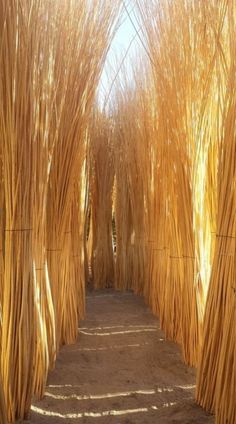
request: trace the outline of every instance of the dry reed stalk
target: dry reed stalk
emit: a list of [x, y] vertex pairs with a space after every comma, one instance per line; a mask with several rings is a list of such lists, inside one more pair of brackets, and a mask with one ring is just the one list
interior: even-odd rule
[[236, 420], [236, 334], [235, 330], [236, 310], [235, 306], [236, 298], [235, 274], [236, 206], [236, 166], [235, 119], [236, 109], [235, 75], [236, 66], [235, 57], [236, 11], [234, 1], [229, 1], [227, 9], [222, 33], [218, 42], [222, 49], [226, 63], [227, 78], [223, 106], [223, 115], [220, 140], [219, 153], [218, 186], [218, 200], [217, 223], [214, 259], [206, 308], [204, 328], [203, 346], [198, 373], [197, 394], [197, 401], [208, 410], [216, 413], [216, 422], [220, 424], [227, 423], [233, 424]]
[[[85, 281], [88, 285], [88, 283], [92, 283], [92, 261], [93, 239], [93, 234], [91, 216], [91, 206], [89, 190], [89, 184], [88, 182], [87, 193], [86, 211], [85, 226], [85, 237], [84, 241], [85, 245], [84, 247], [85, 259]], [[88, 176], [88, 180], [89, 182], [89, 178]]]
[[[190, 169], [191, 163], [187, 152], [188, 148], [184, 123], [184, 110], [182, 102], [186, 98], [183, 85], [178, 84], [178, 76], [181, 78], [182, 64], [177, 62], [181, 55], [175, 56], [176, 51], [173, 50], [173, 44], [177, 42], [175, 34], [171, 35], [170, 18], [174, 22], [179, 16], [167, 16], [171, 11], [163, 7], [162, 16], [159, 22], [160, 26], [159, 30], [164, 32], [160, 37], [159, 52], [155, 52], [158, 67], [161, 63], [166, 72], [162, 74], [156, 73], [156, 84], [158, 108], [158, 114], [165, 122], [158, 131], [159, 141], [163, 146], [162, 151], [163, 157], [162, 164], [163, 194], [163, 205], [161, 209], [164, 232], [162, 244], [157, 247], [164, 250], [160, 257], [166, 268], [163, 279], [161, 274], [158, 280], [159, 289], [157, 295], [160, 299], [159, 304], [160, 321], [168, 337], [180, 342], [183, 349], [184, 358], [187, 362], [194, 363], [196, 354], [194, 352], [191, 358], [193, 349], [197, 347], [197, 343], [194, 339], [197, 331], [197, 325], [191, 324], [191, 319], [195, 321], [196, 311], [194, 304], [194, 273], [193, 260], [194, 254], [192, 218], [192, 209], [190, 179]], [[175, 10], [171, 12], [175, 15]]]
[[4, 188], [3, 178], [2, 167], [2, 158], [1, 156], [0, 167], [0, 358], [1, 356], [2, 332], [2, 316], [3, 298], [4, 276], [4, 239], [5, 233], [4, 235], [5, 221], [5, 209]]
[[[54, 363], [56, 350], [55, 342], [54, 317], [55, 312], [57, 335], [57, 344], [74, 341], [77, 334], [78, 320], [84, 313], [83, 250], [83, 238], [84, 166], [85, 148], [84, 135], [100, 72], [114, 27], [113, 24], [120, 2], [99, 1], [94, 5], [84, 1], [79, 3], [73, 0], [65, 3], [50, 0], [26, 2], [22, 0], [11, 0], [7, 2], [1, 0], [0, 5], [0, 55], [1, 59], [0, 76], [0, 130], [4, 193], [4, 207], [6, 211], [6, 223], [2, 223], [4, 259], [4, 282], [0, 297], [0, 303], [3, 303], [1, 365], [8, 420], [27, 417], [33, 392], [42, 397], [47, 376], [48, 367]], [[63, 245], [63, 251], [58, 254], [58, 261], [54, 261], [54, 275], [48, 273], [46, 249], [55, 239]], [[56, 285], [61, 263], [61, 284]], [[56, 237], [50, 227], [56, 223], [55, 234], [60, 233], [60, 237]], [[77, 234], [68, 236], [74, 229], [77, 225]], [[55, 200], [55, 209], [51, 208], [51, 201]], [[76, 184], [77, 177], [81, 182]]]
[[[214, 198], [216, 167], [213, 162], [217, 155], [215, 122], [218, 122], [219, 111], [214, 98], [216, 92], [220, 94], [218, 88], [216, 74], [220, 49], [217, 43], [224, 11], [224, 7], [218, 9], [214, 2], [204, 3], [187, 3], [181, 0], [170, 4], [164, 1], [161, 5], [156, 0], [146, 3], [140, 2], [140, 9], [146, 32], [152, 64], [157, 97], [158, 141], [165, 162], [161, 161], [162, 165], [161, 177], [157, 177], [159, 181], [165, 178], [161, 186], [163, 202], [160, 212], [163, 217], [158, 216], [164, 237], [163, 245], [158, 242], [160, 251], [159, 256], [166, 257], [160, 250], [164, 247], [168, 247], [169, 251], [163, 265], [162, 259], [158, 267], [166, 267], [166, 278], [161, 278], [162, 270], [158, 270], [157, 281], [153, 283], [153, 297], [159, 297], [159, 310], [161, 322], [168, 336], [179, 341], [182, 345], [185, 362], [197, 365], [199, 344], [201, 337], [201, 328], [212, 259], [213, 244], [211, 232], [214, 228], [215, 205]], [[173, 314], [174, 304], [183, 306]]]
[[1, 372], [0, 375], [0, 423], [3, 424], [7, 424], [7, 420], [6, 409], [5, 401], [3, 389], [3, 385], [1, 376]]
[[[4, 278], [3, 280], [4, 272], [4, 264], [3, 255], [4, 239], [4, 235], [2, 230], [4, 226], [4, 213], [5, 207], [3, 199], [4, 197], [4, 191], [2, 175], [2, 167], [1, 165], [0, 178], [1, 182], [0, 183], [1, 190], [0, 197], [1, 212], [0, 213], [0, 244], [1, 248], [0, 257], [0, 309], [0, 360], [1, 362], [2, 346], [2, 316], [3, 294], [3, 288]], [[0, 423], [3, 424], [7, 424], [6, 408], [3, 388], [3, 384], [1, 374], [1, 368], [0, 371]]]
[[[156, 232], [153, 227], [154, 222], [150, 222], [152, 215], [152, 208], [155, 209], [153, 192], [155, 191], [154, 172], [159, 168], [156, 150], [156, 114], [155, 93], [149, 77], [145, 78], [146, 70], [141, 60], [140, 64], [136, 59], [132, 76], [130, 76], [130, 67], [124, 67], [117, 83], [115, 96], [117, 106], [114, 111], [115, 133], [115, 141], [116, 197], [115, 212], [117, 232], [116, 275], [116, 288], [121, 289], [132, 288], [135, 292], [144, 294], [147, 301], [151, 302], [150, 287], [151, 274], [155, 265], [154, 254]], [[132, 80], [132, 89], [129, 81]]]
[[[123, 236], [120, 232], [121, 225], [117, 226], [117, 251], [119, 256], [119, 246], [120, 240], [129, 240], [132, 247], [133, 253], [131, 260], [127, 264], [127, 256], [122, 260], [117, 257], [117, 277], [120, 269], [128, 269], [131, 274], [131, 281], [130, 286], [137, 292], [144, 293], [145, 298], [149, 301], [155, 311], [161, 313], [161, 318], [164, 323], [170, 319], [164, 316], [176, 308], [168, 307], [167, 290], [165, 286], [165, 282], [168, 277], [169, 269], [170, 253], [168, 247], [169, 241], [168, 204], [167, 200], [169, 196], [166, 192], [168, 178], [163, 178], [166, 172], [167, 162], [166, 155], [168, 151], [166, 143], [166, 128], [160, 124], [165, 121], [156, 116], [157, 100], [152, 92], [153, 86], [144, 88], [143, 83], [137, 75], [145, 73], [139, 71], [135, 74], [136, 86], [134, 92], [122, 83], [124, 90], [119, 96], [116, 92], [116, 97], [119, 101], [118, 113], [116, 117], [118, 130], [117, 155], [116, 161], [122, 160], [126, 169], [128, 189], [128, 195], [130, 199], [131, 211], [131, 224], [125, 222], [125, 215], [118, 216], [123, 213], [118, 211], [124, 207], [117, 203], [116, 208], [116, 214], [123, 225]], [[122, 188], [122, 179], [117, 189], [118, 193], [123, 193]], [[119, 171], [120, 162], [118, 162], [116, 169], [116, 180]], [[172, 286], [169, 295], [172, 300], [173, 288]], [[164, 291], [158, 287], [164, 283]], [[158, 130], [157, 129], [157, 118], [160, 122]], [[178, 298], [176, 305], [180, 304]], [[122, 283], [127, 285], [127, 280]], [[177, 320], [175, 315], [173, 321]], [[121, 202], [121, 198], [116, 198]]]
[[93, 237], [91, 265], [92, 279], [95, 289], [109, 287], [114, 286], [114, 260], [112, 240], [112, 196], [114, 180], [114, 163], [113, 151], [111, 142], [112, 136], [112, 129], [108, 120], [100, 111], [95, 111], [90, 132], [90, 150], [89, 154], [90, 166], [90, 182], [91, 204], [91, 217], [92, 233]]
[[75, 227], [79, 230], [72, 239], [72, 256], [74, 263], [74, 274], [73, 278], [78, 281], [77, 288], [77, 292], [76, 297], [79, 297], [78, 312], [78, 319], [84, 319], [85, 311], [85, 269], [85, 253], [84, 244], [85, 236], [84, 232], [85, 224], [85, 197], [87, 192], [86, 181], [86, 173], [85, 162], [82, 168], [81, 176], [79, 180], [75, 182], [74, 191], [74, 199], [71, 206], [72, 207], [71, 218], [71, 233]]
[[[116, 276], [118, 279], [116, 283], [118, 289], [132, 288], [137, 293], [143, 293], [145, 282], [146, 246], [145, 247], [146, 235], [145, 219], [146, 221], [145, 201], [146, 187], [144, 186], [145, 164], [144, 160], [146, 156], [144, 140], [141, 132], [143, 128], [141, 123], [139, 106], [141, 105], [140, 100], [135, 90], [131, 88], [124, 72], [122, 72], [122, 82], [117, 84], [116, 95], [117, 109], [114, 113], [114, 119], [116, 123], [116, 139], [115, 143], [116, 171], [116, 190], [117, 194], [115, 210], [115, 214], [117, 222], [117, 245]], [[120, 279], [125, 278], [123, 282]], [[126, 253], [122, 252], [122, 248]]]
[[[91, 208], [89, 184], [90, 177], [89, 174], [90, 167], [89, 164], [89, 160], [86, 160], [85, 167], [85, 181], [84, 185], [85, 189], [84, 198], [84, 235], [84, 260], [85, 280], [85, 284], [91, 283], [91, 268], [92, 248], [92, 238], [91, 213]], [[86, 150], [88, 151], [88, 146]]]
[[74, 183], [72, 198], [70, 205], [69, 219], [70, 225], [70, 229], [65, 233], [64, 246], [61, 257], [62, 263], [63, 264], [62, 269], [65, 273], [61, 278], [63, 283], [61, 295], [64, 299], [61, 305], [61, 323], [62, 327], [61, 336], [61, 343], [72, 343], [76, 340], [78, 332], [78, 324], [79, 320], [84, 318], [85, 308], [84, 253], [84, 216], [85, 218], [84, 209], [85, 201], [84, 197], [85, 185], [85, 177], [84, 172], [85, 168], [81, 164], [80, 168], [81, 172], [77, 182], [76, 180]]
[[35, 302], [37, 314], [36, 333], [36, 350], [34, 380], [34, 393], [39, 397], [43, 396], [48, 374], [48, 369], [54, 365], [56, 356], [55, 335], [55, 317], [50, 284], [47, 267], [46, 242], [46, 207], [48, 184], [48, 178], [55, 141], [53, 137], [53, 132], [56, 112], [55, 107], [55, 97], [57, 92], [58, 84], [56, 69], [56, 56], [58, 47], [58, 33], [64, 22], [57, 4], [53, 4], [49, 1], [44, 1], [39, 10], [40, 16], [44, 16], [48, 19], [41, 19], [38, 34], [38, 48], [36, 58], [34, 83], [35, 97], [35, 128], [33, 150], [33, 170], [34, 174], [33, 179], [33, 244], [33, 265], [35, 292]]
[[4, 289], [1, 362], [3, 385], [7, 409], [8, 420], [13, 421], [17, 418], [27, 416], [30, 406], [33, 389], [33, 370], [35, 350], [35, 324], [36, 314], [34, 302], [32, 241], [32, 221], [33, 199], [32, 192], [33, 176], [32, 172], [34, 123], [35, 113], [33, 101], [34, 97], [34, 56], [30, 53], [37, 50], [37, 39], [35, 35], [38, 25], [38, 1], [31, 2], [1, 2], [1, 18], [4, 22], [4, 26], [1, 25], [1, 41], [0, 114], [0, 120], [6, 215], [4, 249], [5, 253], [4, 262]]
[[[72, 263], [71, 258], [71, 205], [75, 180], [81, 172], [85, 156], [86, 142], [86, 129], [89, 119], [90, 111], [102, 66], [112, 33], [112, 25], [120, 2], [99, 1], [94, 5], [89, 6], [87, 2], [78, 3], [74, 1], [64, 6], [66, 10], [60, 50], [64, 50], [62, 67], [67, 71], [61, 74], [60, 95], [63, 101], [55, 134], [57, 138], [55, 145], [50, 173], [47, 208], [48, 218], [47, 234], [48, 238], [47, 244], [49, 267], [49, 273], [52, 284], [53, 299], [55, 308], [57, 331], [57, 344], [74, 341], [77, 329], [77, 323], [78, 303], [76, 309], [70, 297], [69, 287], [76, 292], [79, 281], [70, 281]], [[79, 248], [83, 251], [83, 242]], [[79, 296], [75, 302], [80, 303]], [[70, 311], [74, 315], [71, 319]], [[81, 275], [85, 272], [82, 268]]]
[[[234, 257], [235, 203], [233, 191], [235, 186], [235, 147], [230, 148], [228, 139], [233, 140], [234, 130], [232, 124], [235, 111], [234, 98], [234, 66], [231, 59], [236, 55], [232, 48], [234, 35], [228, 45], [229, 29], [235, 34], [235, 11], [232, 4], [214, 2], [188, 5], [183, 2], [174, 3], [155, 14], [159, 17], [157, 25], [153, 25], [155, 13], [151, 11], [152, 21], [148, 30], [153, 62], [155, 62], [158, 119], [158, 139], [159, 151], [167, 160], [163, 161], [162, 175], [156, 177], [160, 187], [164, 205], [158, 219], [161, 224], [158, 231], [164, 233], [164, 245], [170, 248], [165, 262], [160, 261], [160, 268], [166, 268], [166, 275], [159, 269], [160, 277], [156, 276], [151, 290], [154, 298], [153, 303], [158, 299], [157, 308], [167, 335], [182, 344], [185, 361], [194, 364], [198, 364], [198, 345], [201, 340], [201, 330], [215, 242], [211, 235], [215, 228], [217, 203], [216, 188], [218, 141], [222, 136], [227, 138], [227, 154], [220, 153], [220, 176], [222, 180], [222, 166], [226, 168], [227, 182], [223, 187], [226, 192], [228, 181], [232, 180], [231, 198], [227, 201], [232, 205], [226, 206], [224, 190], [220, 189], [222, 204], [218, 207], [223, 209], [223, 203], [228, 213], [218, 215], [219, 224], [227, 226], [232, 223], [232, 234], [230, 242], [231, 254], [225, 253], [226, 242], [216, 241], [216, 250], [211, 280], [213, 287], [209, 294], [211, 302], [206, 315], [208, 320], [203, 347], [206, 357], [202, 356], [201, 383], [206, 377], [209, 390], [208, 394], [204, 383], [199, 389], [199, 401], [210, 408], [217, 407], [218, 422], [235, 422], [235, 401], [235, 363], [231, 361], [235, 356], [235, 333], [233, 333], [234, 306], [234, 296], [230, 295], [230, 284], [234, 279], [234, 269], [229, 261]], [[216, 284], [222, 286], [221, 270], [226, 267], [229, 274], [226, 299], [229, 309], [227, 317], [223, 307], [218, 314], [214, 307], [218, 293]], [[218, 351], [216, 361], [222, 360], [220, 371], [213, 360], [221, 335], [221, 331], [227, 341]], [[226, 6], [230, 7], [228, 23], [224, 25]], [[224, 112], [223, 103], [230, 104], [230, 111]], [[227, 77], [227, 59], [230, 64], [230, 78]], [[225, 346], [230, 346], [227, 363]], [[173, 324], [179, 317], [179, 326], [174, 329]], [[223, 319], [224, 315], [227, 331], [223, 331]], [[159, 32], [159, 37], [155, 46], [154, 37]], [[231, 162], [226, 166], [225, 157], [230, 158]], [[219, 259], [219, 255], [228, 257], [223, 265], [224, 258]], [[230, 88], [225, 96], [226, 82]], [[210, 337], [212, 326], [215, 330], [214, 335]], [[182, 304], [178, 311], [175, 309], [177, 304]], [[185, 31], [189, 29], [189, 40]], [[228, 168], [232, 174], [229, 179]], [[221, 226], [217, 232], [223, 232]], [[175, 28], [170, 24], [175, 21]], [[160, 254], [164, 247], [159, 247]], [[178, 54], [178, 39], [180, 49]], [[220, 327], [215, 323], [221, 323]]]
[[122, 134], [122, 129], [118, 126], [114, 134], [114, 151], [115, 173], [115, 193], [114, 212], [116, 231], [116, 248], [115, 271], [115, 286], [116, 290], [127, 290], [131, 288], [131, 281], [132, 281], [129, 263], [130, 259], [131, 249], [132, 221], [130, 199], [128, 185], [128, 171], [124, 153], [124, 147], [125, 139]]
[[[216, 410], [218, 423], [235, 422], [235, 333], [234, 329], [235, 315], [234, 259], [235, 247], [235, 150], [234, 129], [235, 99], [234, 80], [235, 70], [233, 40], [235, 36], [235, 9], [232, 2], [215, 2], [199, 3], [178, 1], [173, 3], [153, 2], [140, 2], [149, 40], [157, 98], [156, 102], [157, 116], [157, 142], [153, 142], [153, 157], [158, 157], [154, 177], [155, 195], [145, 197], [149, 200], [147, 227], [155, 228], [153, 239], [155, 247], [149, 248], [149, 272], [152, 282], [144, 288], [145, 296], [159, 314], [167, 336], [181, 343], [185, 362], [196, 365], [199, 359], [199, 348], [202, 344], [202, 326], [213, 256], [214, 261], [207, 307], [201, 370], [199, 375], [198, 401], [210, 410]], [[142, 164], [146, 162], [143, 154], [138, 157], [140, 128], [145, 120], [137, 118], [138, 114], [131, 114], [135, 107], [129, 103], [137, 101], [129, 94], [120, 107], [117, 119], [121, 136], [125, 140], [121, 155], [129, 165], [126, 178], [128, 182], [132, 213], [137, 205], [142, 209], [144, 204], [133, 199], [134, 186], [142, 191], [142, 183], [132, 181], [135, 165], [130, 166], [127, 153], [131, 145], [135, 152], [132, 156], [138, 164], [141, 178], [148, 179], [148, 172], [143, 173]], [[217, 233], [226, 234], [215, 241], [211, 234], [215, 232], [217, 215]], [[218, 141], [223, 138], [223, 142], [218, 162]], [[134, 141], [129, 131], [129, 119], [132, 120]], [[218, 200], [216, 196], [218, 164], [220, 164], [218, 182]], [[157, 250], [155, 260], [150, 252]], [[140, 91], [137, 85], [136, 90], [141, 100]], [[132, 215], [132, 222], [135, 227], [135, 216]], [[128, 266], [133, 273], [133, 263]], [[226, 11], [228, 22], [224, 24]], [[231, 236], [227, 240], [230, 225]]]

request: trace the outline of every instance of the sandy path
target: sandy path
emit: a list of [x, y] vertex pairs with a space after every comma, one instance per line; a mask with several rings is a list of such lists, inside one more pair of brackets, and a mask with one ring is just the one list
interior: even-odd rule
[[213, 423], [215, 420], [194, 403], [195, 371], [187, 367], [182, 363], [179, 349], [175, 344], [165, 341], [163, 332], [159, 328], [159, 323], [152, 315], [141, 299], [130, 293], [122, 294], [109, 291], [90, 293], [87, 298], [87, 319], [80, 324], [81, 330], [76, 345], [63, 347], [59, 354], [55, 370], [50, 373], [45, 398], [41, 401], [34, 403], [31, 418], [27, 423], [38, 424], [76, 424], [137, 424], [194, 423], [198, 424]]

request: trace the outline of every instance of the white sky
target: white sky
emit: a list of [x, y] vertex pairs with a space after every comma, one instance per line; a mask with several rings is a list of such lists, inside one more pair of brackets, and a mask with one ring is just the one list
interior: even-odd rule
[[[110, 89], [111, 83], [119, 68], [124, 59], [128, 61], [134, 54], [137, 48], [142, 48], [141, 44], [137, 35], [136, 29], [138, 28], [138, 24], [135, 17], [134, 12], [131, 7], [128, 8], [131, 19], [129, 17], [125, 10], [124, 10], [120, 26], [114, 38], [109, 51], [106, 62], [104, 70], [102, 74], [99, 90], [99, 98], [101, 103]], [[131, 20], [135, 23], [135, 29], [131, 21]], [[129, 43], [133, 40], [132, 44]]]

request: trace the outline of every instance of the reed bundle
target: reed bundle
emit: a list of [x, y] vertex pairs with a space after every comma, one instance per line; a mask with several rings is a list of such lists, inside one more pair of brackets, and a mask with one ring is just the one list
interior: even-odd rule
[[[235, 37], [235, 6], [232, 1], [190, 2], [179, 0], [175, 2], [139, 1], [139, 9], [151, 60], [152, 75], [147, 85], [134, 73], [135, 87], [122, 82], [124, 89], [117, 89], [118, 108], [114, 114], [119, 142], [113, 140], [116, 147], [116, 177], [117, 192], [121, 189], [117, 182], [123, 178], [128, 188], [121, 188], [127, 205], [125, 212], [118, 212], [123, 206], [121, 196], [116, 198], [117, 234], [117, 252], [123, 239], [125, 247], [132, 239], [136, 245], [136, 218], [142, 216], [138, 227], [142, 232], [139, 244], [143, 247], [141, 259], [136, 249], [134, 257], [141, 267], [135, 274], [135, 263], [131, 260], [117, 256], [117, 278], [122, 273], [129, 279], [130, 272], [138, 281], [145, 267], [145, 278], [141, 280], [140, 290], [158, 315], [168, 338], [181, 344], [185, 362], [197, 366], [201, 357], [198, 381], [197, 399], [200, 404], [216, 414], [218, 423], [235, 422], [235, 323], [235, 257], [235, 141], [234, 137], [235, 101], [235, 50], [233, 41]], [[129, 205], [131, 209], [126, 227], [125, 222]], [[117, 287], [130, 286], [117, 282]]]
[[3, 424], [7, 424], [6, 408], [4, 395], [1, 374], [0, 375], [0, 423]]
[[[191, 295], [186, 294], [186, 280], [194, 282], [193, 265], [186, 260], [180, 265], [184, 268], [179, 269], [179, 264], [174, 258], [180, 258], [184, 248], [183, 244], [189, 241], [184, 239], [186, 227], [184, 220], [182, 220], [182, 228], [177, 219], [183, 200], [188, 207], [187, 198], [191, 204], [191, 193], [187, 184], [189, 180], [183, 171], [183, 165], [180, 154], [175, 148], [175, 144], [165, 143], [168, 138], [166, 125], [162, 123], [161, 117], [168, 111], [159, 109], [159, 102], [155, 105], [158, 99], [151, 95], [150, 90], [146, 92], [142, 88], [141, 81], [137, 81], [136, 93], [132, 93], [125, 87], [119, 106], [119, 115], [118, 126], [120, 135], [117, 149], [125, 149], [119, 154], [126, 167], [129, 199], [131, 208], [131, 226], [129, 222], [125, 233], [129, 236], [129, 242], [132, 247], [132, 254], [126, 267], [130, 268], [131, 276], [130, 287], [139, 293], [144, 293], [146, 298], [152, 305], [154, 311], [158, 312], [163, 327], [166, 331], [167, 336], [180, 341], [185, 349], [192, 344], [193, 339], [185, 341], [184, 336], [189, 339], [191, 330], [184, 314], [184, 306], [180, 309], [181, 300], [186, 309], [186, 313], [190, 315], [193, 294], [190, 287]], [[186, 183], [186, 194], [182, 193], [177, 197], [177, 186], [183, 187]], [[192, 211], [190, 203], [189, 208], [189, 226], [192, 230]], [[119, 243], [120, 239], [119, 226], [117, 230], [117, 251], [119, 254]], [[117, 266], [122, 267], [122, 262], [117, 255]], [[117, 203], [116, 210], [120, 210], [121, 206]], [[152, 109], [152, 97], [155, 103]], [[154, 122], [158, 115], [158, 123]], [[121, 188], [117, 186], [117, 193]], [[122, 145], [121, 138], [125, 140]], [[184, 324], [186, 330], [183, 334]], [[187, 212], [184, 219], [188, 218]], [[124, 260], [126, 265], [127, 256]], [[191, 245], [193, 250], [193, 239]], [[179, 273], [176, 274], [176, 267]], [[188, 299], [184, 299], [185, 294]]]
[[56, 57], [58, 46], [58, 32], [63, 23], [61, 14], [56, 5], [52, 8], [49, 1], [40, 5], [39, 13], [46, 16], [47, 20], [39, 20], [38, 37], [41, 37], [38, 43], [35, 67], [35, 76], [34, 80], [35, 96], [34, 100], [35, 116], [35, 122], [33, 146], [33, 163], [32, 167], [33, 177], [33, 215], [32, 219], [33, 253], [33, 278], [35, 294], [36, 320], [36, 342], [34, 381], [33, 392], [39, 397], [43, 396], [49, 368], [53, 366], [56, 355], [55, 322], [55, 315], [53, 306], [51, 288], [48, 274], [46, 248], [46, 233], [47, 229], [46, 214], [46, 208], [48, 185], [48, 172], [50, 168], [55, 141], [53, 137], [53, 131], [55, 120], [55, 96], [57, 92], [56, 65]]
[[[212, 234], [215, 228], [216, 206], [217, 139], [218, 129], [216, 122], [220, 125], [219, 104], [215, 101], [215, 97], [221, 99], [221, 89], [218, 83], [217, 74], [222, 68], [222, 59], [216, 37], [220, 34], [224, 6], [218, 8], [215, 2], [187, 3], [181, 0], [170, 4], [164, 1], [161, 6], [157, 1], [140, 2], [139, 7], [144, 25], [152, 64], [157, 100], [157, 112], [158, 122], [157, 135], [160, 155], [160, 173], [157, 177], [157, 206], [162, 217], [156, 216], [159, 222], [157, 233], [165, 233], [155, 242], [159, 245], [156, 257], [156, 281], [152, 298], [159, 298], [157, 309], [163, 327], [168, 337], [177, 341], [182, 345], [184, 358], [187, 363], [196, 365], [198, 361], [199, 348], [201, 341], [201, 330], [212, 261], [214, 242]], [[163, 276], [162, 268], [167, 268]]]
[[[70, 310], [74, 302], [73, 292], [77, 291], [78, 280], [72, 281], [69, 277], [75, 264], [71, 259], [71, 242], [72, 232], [70, 214], [75, 179], [80, 178], [84, 164], [86, 148], [86, 129], [102, 65], [112, 32], [111, 23], [114, 19], [117, 11], [117, 3], [105, 2], [97, 2], [95, 6], [83, 2], [83, 8], [75, 1], [66, 14], [65, 20], [66, 24], [62, 32], [63, 36], [61, 46], [65, 51], [63, 55], [68, 72], [61, 77], [65, 88], [59, 122], [57, 122], [57, 141], [55, 145], [49, 179], [48, 206], [48, 238], [47, 247], [49, 262], [49, 273], [51, 277], [57, 324], [57, 336], [58, 344], [75, 340], [77, 332], [77, 319], [84, 307], [84, 299], [77, 297], [77, 304]], [[75, 253], [79, 255], [84, 246], [81, 241], [80, 250]], [[71, 316], [72, 309], [75, 315]], [[82, 268], [80, 274], [84, 273]]]
[[[5, 223], [4, 225], [5, 219], [5, 210], [4, 187], [3, 174], [2, 151], [2, 144], [1, 142], [0, 151], [0, 363], [1, 365], [2, 346], [2, 318], [3, 298], [4, 276], [4, 238], [5, 234], [4, 231]], [[2, 375], [1, 370], [1, 366], [0, 367], [0, 424], [6, 424], [7, 422], [6, 412], [5, 397], [3, 387]], [[2, 33], [0, 29], [0, 38], [1, 40]], [[0, 25], [2, 25], [1, 19], [0, 21]], [[0, 8], [0, 13], [2, 11]]]
[[236, 333], [235, 329], [236, 311], [235, 261], [236, 219], [236, 153], [235, 130], [236, 99], [235, 82], [236, 69], [235, 52], [236, 20], [236, 9], [234, 1], [229, 1], [224, 11], [221, 35], [218, 42], [224, 54], [225, 64], [226, 81], [222, 106], [222, 125], [220, 126], [218, 172], [218, 200], [215, 248], [210, 284], [207, 300], [204, 327], [203, 345], [198, 373], [197, 400], [203, 407], [212, 412], [216, 412], [216, 423], [220, 424], [227, 423], [236, 423]]
[[[84, 223], [86, 130], [101, 70], [114, 28], [114, 21], [119, 9], [119, 2], [97, 1], [94, 5], [84, 0], [80, 2], [73, 0], [66, 2], [47, 0], [35, 0], [28, 2], [21, 0], [0, 0], [0, 99], [1, 181], [1, 260], [0, 323], [1, 371], [7, 414], [9, 422], [28, 416], [33, 394], [43, 396], [49, 366], [53, 366], [57, 350], [61, 343], [73, 342], [77, 338], [78, 321], [84, 312]], [[0, 404], [4, 403], [1, 389]]]
[[[236, 420], [236, 351], [235, 313], [236, 166], [235, 120], [236, 116], [236, 7], [233, 0], [211, 0], [207, 2], [158, 0], [138, 1], [138, 18], [143, 28], [139, 33], [147, 49], [150, 62], [142, 58], [121, 71], [115, 86], [115, 105], [109, 117], [93, 105], [101, 71], [115, 27], [114, 22], [119, 11], [119, 1], [101, 0], [94, 2], [72, 0], [65, 2], [57, 0], [0, 0], [0, 316], [0, 423], [28, 416], [33, 395], [43, 396], [49, 368], [53, 367], [59, 345], [76, 341], [79, 319], [84, 316], [85, 279], [89, 274], [89, 263], [95, 288], [114, 286], [119, 290], [131, 289], [142, 295], [159, 317], [167, 338], [180, 343], [186, 363], [198, 366], [197, 401], [206, 409], [216, 414], [217, 424], [234, 424]], [[116, 235], [116, 253], [114, 249], [114, 219]]]
[[92, 247], [91, 254], [91, 270], [93, 283], [95, 288], [102, 288], [114, 286], [114, 262], [112, 232], [112, 199], [114, 180], [114, 161], [112, 145], [112, 129], [108, 118], [101, 112], [95, 110], [90, 134], [90, 145], [89, 150], [90, 172], [89, 171], [90, 180], [91, 212]]
[[114, 119], [116, 123], [115, 143], [116, 173], [116, 197], [115, 212], [117, 231], [116, 274], [116, 287], [119, 289], [131, 288], [136, 293], [142, 294], [144, 289], [145, 280], [146, 252], [145, 242], [146, 238], [146, 218], [145, 203], [146, 189], [144, 176], [147, 169], [145, 159], [148, 153], [145, 143], [145, 138], [142, 132], [144, 128], [142, 125], [142, 114], [143, 110], [140, 98], [135, 90], [129, 86], [129, 81], [122, 72], [122, 83], [117, 87], [116, 96], [116, 109], [114, 112]]
[[33, 268], [32, 226], [33, 196], [33, 174], [32, 167], [33, 161], [34, 121], [35, 117], [34, 98], [35, 57], [30, 51], [37, 51], [37, 41], [35, 34], [38, 28], [38, 4], [34, 1], [31, 6], [27, 1], [22, 4], [18, 2], [7, 2], [1, 1], [1, 39], [0, 118], [4, 190], [5, 196], [6, 219], [4, 229], [4, 270], [2, 328], [2, 347], [1, 362], [3, 385], [9, 421], [13, 421], [18, 416], [24, 417], [25, 410], [29, 410], [33, 388], [33, 368], [35, 352], [36, 315], [34, 299]]
[[117, 119], [117, 127], [114, 132], [114, 155], [115, 177], [115, 192], [114, 213], [116, 229], [116, 250], [115, 273], [115, 288], [118, 290], [127, 290], [132, 288], [132, 267], [130, 266], [130, 262], [132, 250], [131, 240], [133, 228], [131, 209], [131, 203], [129, 191], [129, 185], [128, 183], [129, 173], [126, 160], [125, 149], [126, 138], [124, 135], [122, 125], [122, 115], [120, 113]]
[[2, 167], [2, 153], [0, 149], [0, 158], [1, 156], [0, 163], [0, 357], [1, 355], [2, 331], [2, 317], [3, 295], [4, 273], [4, 251], [3, 253], [4, 247], [4, 231], [3, 231], [5, 219], [5, 208], [4, 191]]

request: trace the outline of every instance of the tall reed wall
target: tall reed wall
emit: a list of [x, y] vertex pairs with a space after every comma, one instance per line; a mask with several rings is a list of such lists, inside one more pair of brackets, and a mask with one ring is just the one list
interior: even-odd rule
[[[145, 47], [145, 58], [138, 59], [133, 65], [133, 74], [129, 82], [121, 76], [116, 88], [114, 113], [115, 133], [116, 189], [121, 195], [116, 197], [115, 214], [117, 222], [116, 288], [121, 289], [129, 287], [142, 294], [153, 310], [159, 317], [167, 338], [180, 344], [185, 362], [196, 367], [198, 374], [196, 396], [197, 402], [207, 410], [215, 414], [217, 424], [236, 423], [236, 399], [235, 262], [235, 206], [236, 169], [235, 150], [235, 51], [236, 11], [234, 1], [187, 2], [183, 0], [172, 1], [139, 1], [136, 24]], [[132, 251], [131, 255], [124, 255], [123, 249]]]
[[84, 212], [86, 181], [85, 176], [85, 163], [87, 144], [87, 129], [102, 68], [112, 36], [119, 9], [119, 2], [103, 1], [92, 2], [72, 0], [64, 2], [57, 0], [0, 0], [0, 103], [1, 213], [0, 217], [1, 231], [0, 326], [0, 353], [1, 359], [0, 376], [0, 414], [1, 422], [27, 418], [33, 395], [43, 396], [49, 368], [53, 368], [59, 347], [63, 344], [76, 342], [79, 320], [84, 314]]

